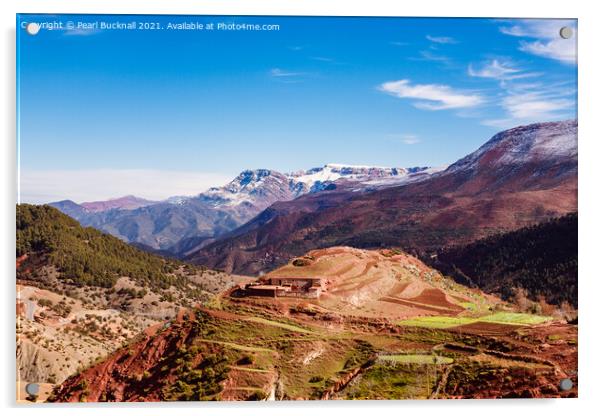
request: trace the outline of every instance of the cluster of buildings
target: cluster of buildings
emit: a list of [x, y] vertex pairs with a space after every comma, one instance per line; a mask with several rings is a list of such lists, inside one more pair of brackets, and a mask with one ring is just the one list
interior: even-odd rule
[[315, 299], [319, 298], [324, 288], [324, 284], [322, 278], [316, 277], [266, 277], [250, 284], [246, 284], [239, 294], [243, 296], [282, 297], [312, 298]]

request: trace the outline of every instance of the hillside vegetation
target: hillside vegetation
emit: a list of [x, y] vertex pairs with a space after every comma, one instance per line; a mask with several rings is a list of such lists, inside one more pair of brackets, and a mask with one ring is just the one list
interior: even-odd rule
[[61, 382], [75, 371], [100, 359], [151, 326], [156, 325], [174, 317], [180, 309], [211, 301], [215, 295], [235, 284], [237, 277], [168, 259], [142, 251], [115, 238], [91, 228], [84, 228], [68, 216], [49, 206], [18, 205], [16, 218], [17, 326], [17, 366], [22, 386], [30, 382], [55, 384]]
[[169, 260], [137, 249], [116, 238], [89, 227], [81, 227], [78, 222], [48, 205], [39, 206], [24, 204], [17, 206], [16, 225], [16, 257], [35, 254], [47, 257], [47, 263], [54, 266], [60, 271], [62, 279], [79, 286], [85, 285], [111, 288], [121, 276], [127, 276], [141, 285], [164, 289], [173, 286], [180, 287], [187, 284], [187, 280], [182, 276], [174, 274], [175, 270], [182, 267], [190, 270], [194, 267], [173, 260]]
[[526, 290], [528, 296], [533, 299], [544, 298], [548, 303], [559, 304], [565, 301], [577, 307], [577, 279], [578, 229], [577, 214], [572, 213], [567, 215], [533, 226], [479, 240], [468, 245], [441, 250], [436, 258], [429, 261], [433, 267], [453, 276], [460, 282], [475, 285], [488, 292], [496, 292], [506, 299], [512, 297], [517, 287]]

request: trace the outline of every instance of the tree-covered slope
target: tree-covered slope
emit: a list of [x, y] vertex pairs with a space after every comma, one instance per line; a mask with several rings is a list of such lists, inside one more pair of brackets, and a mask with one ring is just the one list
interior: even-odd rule
[[[92, 228], [80, 226], [78, 222], [54, 208], [46, 205], [41, 206], [22, 204], [17, 206], [16, 225], [16, 254], [18, 258], [24, 255], [31, 256], [43, 256], [47, 264], [56, 267], [60, 273], [61, 279], [77, 285], [85, 285], [105, 287], [112, 287], [119, 277], [126, 276], [143, 286], [154, 288], [167, 288], [171, 286], [181, 286], [187, 284], [186, 279], [180, 274], [173, 272], [184, 265], [176, 261], [166, 259], [137, 249], [114, 237]], [[186, 264], [186, 268], [194, 267]]]
[[465, 283], [473, 284], [488, 292], [497, 292], [505, 298], [511, 297], [516, 288], [526, 289], [529, 298], [536, 299], [543, 296], [548, 303], [559, 304], [566, 300], [573, 306], [577, 307], [577, 286], [578, 222], [576, 212], [534, 226], [522, 228], [515, 231], [486, 238], [467, 245], [444, 249], [439, 252], [436, 259], [430, 259], [431, 265]]

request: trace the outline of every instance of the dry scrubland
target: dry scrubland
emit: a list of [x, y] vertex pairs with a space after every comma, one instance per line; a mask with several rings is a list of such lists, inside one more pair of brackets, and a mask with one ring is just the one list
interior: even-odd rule
[[[70, 375], [98, 361], [128, 342], [148, 327], [175, 317], [179, 310], [207, 302], [213, 295], [234, 284], [247, 281], [247, 278], [207, 270], [188, 274], [183, 269], [176, 271], [191, 280], [195, 290], [190, 291], [172, 286], [162, 290], [153, 290], [125, 277], [119, 278], [112, 288], [86, 286], [80, 287], [65, 283], [60, 278], [60, 274], [53, 266], [45, 266], [37, 269], [35, 280], [20, 279], [17, 288], [17, 378], [23, 385], [29, 382], [56, 384], [62, 382]], [[20, 268], [28, 268], [27, 259], [22, 259]]]

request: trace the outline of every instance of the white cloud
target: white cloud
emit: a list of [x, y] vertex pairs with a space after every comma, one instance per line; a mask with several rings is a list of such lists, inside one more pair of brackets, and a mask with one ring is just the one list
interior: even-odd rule
[[[552, 59], [571, 64], [576, 64], [577, 52], [577, 28], [574, 20], [568, 20], [552, 19], [544, 20], [534, 19], [532, 20], [522, 20], [510, 26], [504, 26], [500, 27], [500, 31], [507, 35], [518, 37], [534, 39], [535, 40], [521, 40], [519, 44], [519, 50], [527, 53]], [[573, 36], [567, 40], [560, 37], [560, 29], [566, 26], [570, 27], [573, 31]]]
[[467, 72], [469, 76], [491, 79], [498, 81], [500, 86], [503, 90], [509, 89], [514, 83], [514, 81], [527, 78], [539, 77], [543, 74], [539, 72], [526, 72], [509, 61], [494, 59], [480, 65], [477, 69], [471, 64], [469, 64]]
[[379, 90], [386, 93], [400, 98], [413, 99], [414, 101], [413, 105], [418, 108], [428, 110], [439, 110], [465, 108], [476, 106], [484, 102], [484, 98], [477, 94], [470, 94], [457, 91], [446, 85], [434, 84], [419, 84], [411, 85], [409, 80], [404, 79], [402, 80], [386, 82], [377, 87]]
[[555, 91], [553, 87], [546, 89], [538, 85], [536, 89], [526, 88], [517, 88], [509, 91], [507, 96], [502, 99], [501, 106], [506, 114], [506, 118], [485, 120], [481, 124], [499, 128], [507, 128], [522, 124], [565, 119], [574, 117], [574, 107], [575, 103], [570, 90], [559, 90]]
[[570, 40], [560, 39], [556, 39], [545, 42], [539, 41], [531, 42], [521, 41], [519, 49], [524, 52], [553, 59], [572, 64], [576, 64], [576, 43]]
[[504, 78], [511, 74], [514, 74], [521, 71], [511, 67], [508, 64], [494, 60], [488, 63], [479, 70], [475, 70], [470, 64], [468, 68], [468, 72], [469, 76], [478, 77], [500, 79]]
[[396, 142], [400, 142], [407, 145], [411, 145], [416, 144], [421, 142], [420, 138], [417, 136], [413, 134], [391, 134], [386, 136], [389, 140]]
[[548, 97], [543, 94], [535, 92], [507, 96], [503, 101], [503, 106], [511, 117], [518, 119], [533, 120], [538, 120], [542, 121], [557, 117], [559, 112], [567, 110], [571, 108], [573, 104], [573, 100], [562, 98], [554, 98]]
[[415, 60], [425, 60], [429, 61], [442, 62], [449, 63], [450, 59], [446, 56], [440, 55], [435, 54], [427, 50], [423, 50], [419, 52], [421, 57], [422, 58], [418, 58]]
[[574, 28], [574, 21], [570, 20], [554, 19], [525, 19], [521, 20], [512, 20], [513, 25], [509, 26], [501, 26], [500, 31], [505, 34], [518, 37], [543, 38], [551, 39], [559, 36], [560, 29], [565, 26], [570, 26]]
[[295, 77], [303, 75], [305, 73], [297, 72], [286, 71], [279, 68], [274, 68], [270, 70], [270, 75], [274, 77]]
[[217, 173], [180, 171], [169, 171], [145, 169], [88, 169], [84, 170], [22, 170], [20, 174], [20, 202], [42, 203], [68, 199], [80, 202], [102, 200], [129, 195], [134, 195], [152, 200], [161, 200], [174, 195], [195, 195], [206, 190], [212, 186], [220, 186], [233, 179], [229, 176]]
[[426, 35], [426, 39], [432, 42], [442, 44], [454, 44], [458, 43], [458, 41], [451, 37], [443, 36], [436, 36]]

